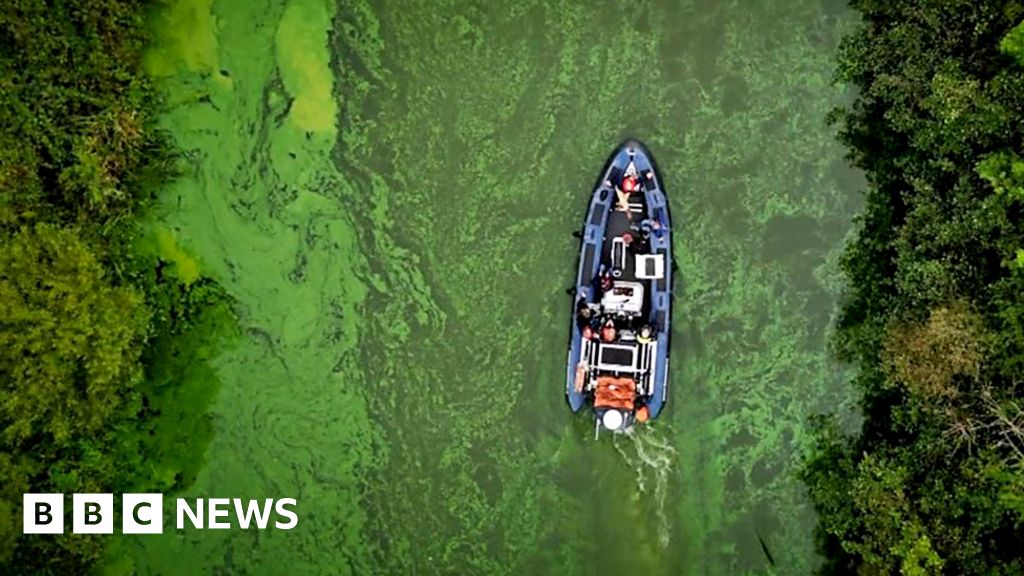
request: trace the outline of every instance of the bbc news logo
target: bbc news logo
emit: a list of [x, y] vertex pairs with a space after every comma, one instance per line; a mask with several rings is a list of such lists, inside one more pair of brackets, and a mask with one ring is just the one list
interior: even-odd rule
[[[175, 500], [175, 526], [177, 530], [193, 529], [248, 529], [252, 528], [290, 530], [298, 524], [298, 517], [294, 509], [298, 502], [293, 498], [253, 500], [230, 498], [189, 499], [179, 498]], [[121, 498], [121, 534], [159, 534], [164, 532], [164, 495], [156, 493], [123, 494]], [[115, 524], [115, 506], [113, 493], [99, 494], [74, 494], [72, 498], [72, 534], [113, 534]], [[59, 493], [39, 494], [23, 494], [23, 534], [63, 534], [65, 521], [64, 506], [66, 497]]]

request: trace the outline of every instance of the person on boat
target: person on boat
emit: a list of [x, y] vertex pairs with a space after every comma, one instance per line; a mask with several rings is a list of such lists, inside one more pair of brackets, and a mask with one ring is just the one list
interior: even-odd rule
[[581, 298], [577, 305], [577, 321], [578, 325], [581, 329], [586, 326], [589, 326], [592, 320], [593, 311], [584, 299]]
[[610, 317], [605, 323], [601, 330], [601, 339], [607, 343], [614, 342], [617, 334], [614, 322]]
[[624, 212], [628, 220], [632, 220], [632, 209], [629, 200], [629, 193], [615, 186], [615, 192], [617, 197], [616, 204], [616, 211]]
[[629, 247], [632, 253], [637, 254], [645, 254], [649, 253], [650, 246], [648, 236], [641, 234], [635, 235], [633, 240]]
[[646, 423], [649, 419], [649, 411], [646, 406], [642, 406], [636, 410], [635, 417], [636, 421], [640, 423]]
[[634, 253], [639, 254], [646, 254], [650, 253], [650, 244], [648, 236], [641, 236], [634, 244]]
[[646, 254], [649, 250], [649, 244], [646, 238], [639, 234], [632, 232], [625, 232], [621, 237], [628, 250], [634, 254]]
[[595, 276], [591, 282], [591, 285], [595, 291], [594, 296], [594, 300], [600, 300], [601, 292], [606, 290], [611, 286], [606, 286], [606, 282], [610, 282], [611, 275], [610, 270], [604, 263], [601, 263]]
[[649, 343], [653, 341], [653, 329], [648, 325], [644, 325], [640, 330], [637, 335], [636, 339], [638, 343], [645, 344]]
[[644, 219], [640, 224], [640, 230], [649, 236], [652, 236], [656, 238], [660, 238], [664, 235], [665, 229], [660, 220], [660, 211], [656, 211], [653, 218]]
[[660, 224], [656, 219], [648, 218], [640, 222], [640, 231], [647, 236], [652, 236], [659, 238], [663, 235], [663, 230]]
[[606, 292], [612, 289], [613, 283], [613, 279], [610, 270], [604, 270], [602, 264], [602, 270], [599, 281], [599, 284], [602, 292]]
[[639, 191], [639, 185], [637, 180], [634, 175], [630, 175], [623, 178], [623, 189], [626, 194], [632, 194]]
[[631, 175], [623, 178], [621, 189], [616, 186], [615, 190], [617, 197], [617, 203], [616, 210], [620, 211], [625, 213], [628, 219], [632, 220], [632, 211], [629, 200], [630, 195], [638, 191], [639, 187], [636, 178]]

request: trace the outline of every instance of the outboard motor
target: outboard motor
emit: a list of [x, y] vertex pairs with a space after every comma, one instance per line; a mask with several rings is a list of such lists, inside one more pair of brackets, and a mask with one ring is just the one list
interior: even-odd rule
[[622, 429], [625, 422], [624, 414], [616, 409], [607, 409], [604, 413], [601, 419], [603, 426], [607, 429], [613, 431], [617, 431]]

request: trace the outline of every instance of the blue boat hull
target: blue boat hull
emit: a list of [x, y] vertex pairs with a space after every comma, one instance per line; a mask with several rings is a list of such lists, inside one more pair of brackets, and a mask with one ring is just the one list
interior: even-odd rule
[[[574, 307], [583, 298], [588, 304], [594, 301], [594, 282], [602, 266], [603, 254], [607, 254], [606, 242], [609, 234], [609, 221], [615, 213], [618, 180], [631, 161], [638, 172], [644, 176], [643, 199], [647, 218], [658, 220], [663, 228], [659, 236], [650, 236], [650, 253], [664, 255], [664, 276], [649, 283], [649, 323], [654, 328], [657, 345], [650, 373], [650, 385], [641, 399], [650, 418], [656, 418], [661, 412], [667, 399], [668, 387], [672, 292], [673, 282], [672, 230], [667, 199], [658, 173], [650, 153], [638, 141], [627, 141], [618, 147], [610, 158], [593, 192], [582, 231], [577, 273], [573, 297]], [[576, 390], [577, 366], [580, 362], [583, 337], [574, 316], [570, 326], [570, 337], [566, 370], [566, 392], [568, 403], [574, 413], [588, 406], [588, 394]]]

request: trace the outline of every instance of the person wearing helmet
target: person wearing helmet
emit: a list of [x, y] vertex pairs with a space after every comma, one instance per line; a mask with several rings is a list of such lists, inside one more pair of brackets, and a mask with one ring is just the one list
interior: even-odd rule
[[577, 320], [578, 324], [581, 329], [585, 326], [587, 326], [591, 323], [594, 312], [590, 307], [584, 298], [581, 297], [577, 304]]
[[645, 344], [649, 343], [653, 341], [653, 329], [648, 325], [642, 327], [637, 335], [636, 339], [638, 343]]
[[615, 325], [613, 320], [609, 318], [605, 323], [601, 330], [601, 339], [607, 343], [614, 342], [616, 337], [616, 332]]
[[624, 212], [628, 219], [632, 220], [632, 211], [629, 200], [629, 196], [634, 193], [639, 192], [639, 184], [635, 176], [630, 175], [623, 178], [621, 190], [617, 186], [615, 190], [617, 197], [617, 203], [616, 210]]
[[657, 219], [649, 218], [640, 222], [640, 229], [643, 234], [649, 237], [661, 238], [664, 234], [664, 230], [660, 223]]
[[630, 175], [623, 178], [623, 191], [629, 194], [639, 191], [639, 185], [637, 180], [634, 176]]
[[599, 285], [602, 292], [606, 292], [612, 289], [613, 284], [613, 280], [612, 275], [610, 270], [605, 269], [603, 265], [602, 265], [600, 270]]

